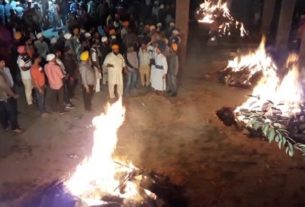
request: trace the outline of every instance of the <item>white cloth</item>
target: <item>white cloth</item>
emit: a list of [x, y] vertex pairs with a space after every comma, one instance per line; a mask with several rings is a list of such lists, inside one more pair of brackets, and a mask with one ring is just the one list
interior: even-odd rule
[[160, 91], [165, 91], [166, 89], [166, 78], [165, 78], [167, 73], [168, 67], [167, 61], [165, 56], [164, 55], [160, 53], [161, 54], [157, 54], [155, 58], [155, 63], [156, 64], [152, 65], [151, 72], [151, 85], [153, 89]]
[[139, 58], [140, 66], [146, 66], [150, 64], [150, 56], [148, 50], [144, 50], [141, 48], [140, 47], [138, 54]]
[[125, 61], [122, 55], [120, 54], [116, 55], [112, 52], [108, 54], [105, 59], [103, 65], [106, 66], [109, 64], [113, 65], [113, 67], [108, 67], [108, 84], [113, 85], [117, 84], [118, 85], [123, 85], [123, 76], [122, 72], [124, 67], [126, 66]]
[[31, 63], [30, 58], [28, 61], [24, 61], [24, 60], [22, 56], [18, 56], [17, 63], [20, 70], [21, 76], [22, 79], [27, 80], [31, 80], [31, 75], [30, 70], [27, 70], [25, 71], [20, 68], [25, 67], [29, 68], [31, 67]]
[[22, 82], [24, 86], [26, 101], [28, 105], [32, 105], [33, 102], [32, 97], [32, 88], [33, 90], [32, 80], [28, 79], [22, 79]]
[[[115, 85], [109, 84], [108, 85], [109, 95], [110, 99], [114, 99], [115, 97]], [[117, 91], [118, 97], [122, 97], [123, 95], [123, 85], [117, 85]]]
[[100, 72], [98, 68], [94, 67], [96, 79], [95, 91], [96, 93], [100, 92], [101, 86], [100, 85], [100, 81], [102, 77]]
[[156, 48], [154, 46], [150, 45], [149, 45], [147, 49], [148, 49], [148, 51], [150, 59], [154, 59], [156, 55]]

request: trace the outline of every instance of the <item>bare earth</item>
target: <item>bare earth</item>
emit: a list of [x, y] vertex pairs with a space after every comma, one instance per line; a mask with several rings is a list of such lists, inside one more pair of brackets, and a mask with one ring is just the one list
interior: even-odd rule
[[[225, 206], [267, 207], [276, 206], [290, 207], [305, 206], [305, 201], [303, 197], [305, 190], [305, 167], [304, 158], [298, 153], [294, 158], [290, 158], [274, 144], [269, 144], [265, 141], [260, 139], [250, 139], [235, 129], [226, 127], [216, 118], [215, 111], [223, 106], [235, 106], [241, 104], [250, 92], [243, 89], [229, 88], [218, 83], [215, 79], [206, 77], [206, 73], [216, 71], [225, 65], [229, 50], [201, 47], [202, 42], [193, 38], [189, 52], [188, 66], [184, 71], [178, 98], [168, 98], [149, 92], [138, 96], [125, 98], [124, 103], [126, 107], [126, 120], [119, 132], [119, 142], [115, 156], [131, 161], [137, 166], [170, 176], [173, 183], [184, 185], [192, 207]], [[9, 132], [0, 132], [0, 207], [19, 207], [23, 200], [29, 196], [38, 187], [64, 177], [73, 172], [74, 167], [89, 153], [92, 145], [92, 130], [89, 126], [93, 117], [102, 111], [106, 101], [105, 90], [100, 94], [96, 95], [94, 101], [95, 113], [87, 113], [83, 111], [82, 100], [80, 95], [75, 103], [79, 107], [64, 115], [52, 114], [46, 118], [40, 118], [35, 110], [26, 108], [21, 104], [20, 125], [27, 130], [22, 135], [14, 135]]]

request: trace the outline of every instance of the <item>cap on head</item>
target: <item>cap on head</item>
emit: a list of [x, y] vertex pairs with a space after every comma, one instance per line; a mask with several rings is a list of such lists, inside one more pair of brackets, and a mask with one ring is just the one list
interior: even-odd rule
[[50, 62], [50, 61], [54, 60], [56, 56], [54, 56], [56, 55], [51, 53], [46, 56], [46, 61]]
[[55, 37], [53, 37], [50, 41], [51, 44], [56, 44], [57, 42], [57, 38]]
[[81, 61], [88, 61], [89, 59], [89, 52], [87, 51], [85, 51], [81, 53], [80, 58]]
[[22, 46], [18, 46], [17, 51], [19, 54], [23, 54], [26, 53], [26, 48], [23, 44]]
[[88, 32], [87, 31], [84, 35], [85, 37], [89, 39], [90, 37], [91, 39], [91, 34]]
[[43, 37], [42, 33], [38, 33], [36, 36], [38, 40], [39, 39]]
[[171, 32], [175, 35], [179, 35], [180, 34], [179, 30], [175, 29]]
[[102, 42], [104, 43], [108, 41], [108, 40], [107, 36], [103, 36], [101, 39]]
[[64, 36], [65, 39], [67, 40], [71, 38], [72, 36], [72, 34], [70, 33], [65, 33]]

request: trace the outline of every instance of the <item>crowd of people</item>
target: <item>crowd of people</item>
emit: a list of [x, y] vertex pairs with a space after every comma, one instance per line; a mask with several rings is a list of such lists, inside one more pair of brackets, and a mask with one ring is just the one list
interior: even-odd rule
[[59, 6], [55, 19], [59, 22], [52, 32], [52, 36], [47, 38], [46, 33], [40, 25], [29, 21], [24, 21], [24, 25], [16, 25], [11, 18], [6, 23], [6, 27], [10, 30], [13, 37], [13, 46], [8, 60], [4, 55], [0, 55], [0, 114], [2, 127], [7, 130], [11, 129], [17, 133], [22, 132], [18, 123], [17, 99], [20, 94], [16, 94], [16, 85], [20, 84], [24, 91], [26, 102], [28, 106], [36, 105], [43, 118], [50, 112], [57, 112], [61, 114], [75, 107], [72, 102], [75, 95], [76, 85], [81, 85], [85, 111], [92, 111], [92, 99], [95, 94], [108, 87], [109, 100], [112, 101], [123, 96], [128, 96], [139, 88], [151, 89], [160, 95], [177, 96], [177, 76], [179, 68], [178, 52], [181, 39], [179, 29], [175, 27], [174, 18], [174, 7], [171, 1], [132, 1], [132, 4], [127, 1], [97, 1], [93, 0], [87, 1], [68, 1], [64, 0], [54, 2]]

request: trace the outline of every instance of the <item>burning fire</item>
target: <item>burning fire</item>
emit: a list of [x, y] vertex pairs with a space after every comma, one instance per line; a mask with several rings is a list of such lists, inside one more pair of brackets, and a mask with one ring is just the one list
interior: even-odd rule
[[262, 78], [258, 84], [253, 90], [251, 97], [244, 103], [239, 107], [236, 108], [235, 112], [239, 121], [247, 122], [241, 114], [240, 112], [244, 110], [263, 112], [265, 116], [270, 117], [276, 114], [286, 117], [290, 117], [301, 112], [301, 108], [300, 105], [304, 102], [302, 101], [303, 95], [303, 91], [300, 83], [299, 68], [297, 62], [298, 62], [298, 58], [296, 54], [293, 54], [288, 57], [286, 65], [288, 72], [281, 80], [277, 75], [276, 71], [271, 68], [267, 71], [266, 75]]
[[243, 75], [244, 76], [237, 81], [240, 81], [242, 85], [249, 86], [247, 85], [252, 85], [251, 80], [252, 77], [257, 74], [261, 72], [263, 77], [266, 77], [267, 79], [276, 77], [277, 69], [277, 67], [273, 60], [267, 53], [265, 49], [265, 45], [266, 41], [265, 37], [263, 37], [258, 48], [255, 52], [251, 52], [245, 55], [235, 57], [233, 60], [229, 60], [227, 65], [223, 72], [230, 70], [230, 72], [225, 78], [225, 82], [228, 83], [233, 82], [235, 77], [231, 75], [240, 71]]
[[286, 154], [290, 156], [294, 156], [294, 149], [300, 150], [305, 156], [305, 129], [304, 125], [305, 121], [305, 114], [303, 98], [303, 91], [300, 78], [299, 69], [298, 56], [295, 54], [291, 54], [288, 58], [284, 67], [286, 73], [283, 77], [279, 76], [271, 67], [267, 75], [263, 76], [260, 81], [254, 89], [251, 96], [240, 106], [234, 109], [228, 107], [224, 107], [216, 112], [217, 115], [228, 127], [235, 124], [242, 128], [246, 129], [251, 137], [264, 137], [270, 142], [277, 142], [279, 149], [285, 149]]
[[[78, 166], [73, 174], [65, 183], [65, 185], [70, 192], [90, 206], [103, 204], [102, 197], [105, 195], [112, 195], [135, 200], [140, 200], [141, 198], [138, 192], [138, 187], [134, 182], [125, 181], [125, 191], [121, 193], [120, 188], [121, 181], [118, 176], [121, 173], [129, 173], [136, 168], [129, 164], [119, 164], [112, 159], [112, 156], [117, 144], [117, 131], [124, 121], [125, 109], [122, 104], [122, 100], [120, 100], [108, 107], [108, 109], [105, 114], [98, 116], [93, 119], [93, 124], [96, 128], [94, 132], [94, 143], [90, 156], [84, 159], [82, 163]], [[147, 190], [144, 191], [147, 195], [152, 196], [152, 193]]]
[[200, 6], [196, 13], [200, 18], [197, 22], [208, 24], [217, 24], [217, 26], [218, 32], [220, 36], [227, 35], [231, 35], [231, 28], [234, 27], [240, 31], [240, 36], [243, 37], [248, 34], [244, 26], [244, 24], [234, 19], [234, 18], [231, 14], [229, 9], [227, 3], [222, 3], [222, 0], [218, 0], [216, 3], [216, 0], [205, 0]]

